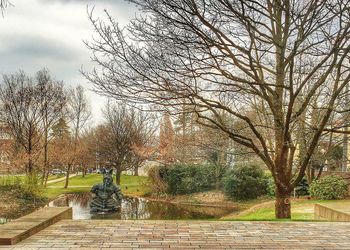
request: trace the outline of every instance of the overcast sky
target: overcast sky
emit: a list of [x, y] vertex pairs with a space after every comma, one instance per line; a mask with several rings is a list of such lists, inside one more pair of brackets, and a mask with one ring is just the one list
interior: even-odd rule
[[[57, 80], [63, 80], [66, 85], [74, 86], [80, 84], [88, 90], [93, 88], [78, 71], [83, 67], [87, 69], [92, 67], [89, 57], [90, 53], [83, 43], [83, 40], [90, 40], [93, 34], [91, 25], [87, 17], [87, 7], [91, 8], [95, 5], [95, 12], [96, 16], [103, 16], [103, 10], [107, 9], [112, 16], [120, 23], [124, 25], [135, 16], [136, 10], [135, 6], [128, 3], [123, 0], [9, 0], [14, 6], [7, 8], [4, 12], [3, 17], [0, 17], [0, 74], [5, 74], [17, 72], [20, 69], [24, 70], [29, 76], [46, 66]], [[88, 96], [90, 100], [92, 108], [95, 124], [102, 120], [100, 109], [104, 106], [105, 98], [97, 95], [91, 91], [88, 91]]]

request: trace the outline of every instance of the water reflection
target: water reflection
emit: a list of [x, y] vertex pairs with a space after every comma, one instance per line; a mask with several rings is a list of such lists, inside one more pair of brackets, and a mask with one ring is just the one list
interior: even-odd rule
[[0, 224], [4, 224], [9, 221], [11, 220], [9, 219], [5, 219], [7, 218], [0, 217]]
[[121, 211], [116, 213], [108, 214], [90, 214], [90, 204], [91, 196], [88, 192], [83, 194], [67, 194], [49, 203], [49, 206], [69, 206], [73, 208], [73, 219], [121, 219], [125, 220], [130, 219], [198, 219], [219, 218], [233, 211], [233, 209], [210, 207], [203, 207], [187, 205], [178, 205], [165, 202], [151, 201], [143, 198], [129, 197], [124, 197], [122, 201]]

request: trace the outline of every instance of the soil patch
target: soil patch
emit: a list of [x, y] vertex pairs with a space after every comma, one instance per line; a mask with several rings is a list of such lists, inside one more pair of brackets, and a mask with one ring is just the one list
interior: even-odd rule
[[186, 195], [180, 195], [174, 196], [170, 195], [156, 196], [150, 196], [146, 198], [149, 200], [165, 201], [167, 202], [186, 205], [200, 206], [213, 207], [217, 207], [237, 209], [237, 203], [233, 201], [227, 199], [224, 194], [220, 191], [206, 191], [208, 192], [203, 192]]
[[35, 209], [44, 205], [47, 201], [45, 198], [39, 197], [24, 191], [22, 187], [17, 185], [10, 185], [6, 186], [0, 186], [0, 217], [5, 218], [8, 220], [15, 219], [28, 214], [35, 210]]

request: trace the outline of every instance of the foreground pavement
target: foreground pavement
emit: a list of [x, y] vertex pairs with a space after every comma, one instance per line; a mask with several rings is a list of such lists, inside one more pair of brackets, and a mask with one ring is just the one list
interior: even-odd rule
[[350, 249], [350, 223], [332, 222], [239, 222], [217, 221], [149, 221], [89, 220], [63, 220], [14, 246], [2, 246], [0, 249], [97, 249], [142, 249], [149, 248], [153, 249], [166, 248], [195, 249], [201, 248], [212, 249]]

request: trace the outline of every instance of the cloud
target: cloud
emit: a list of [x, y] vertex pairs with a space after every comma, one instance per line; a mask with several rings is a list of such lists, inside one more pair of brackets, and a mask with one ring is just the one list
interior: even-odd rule
[[[87, 17], [87, 5], [91, 6], [95, 6], [95, 16], [103, 16], [103, 10], [107, 9], [114, 18], [123, 25], [135, 15], [136, 9], [133, 5], [121, 0], [31, 0], [21, 1], [11, 0], [11, 3], [15, 6], [7, 8], [3, 18], [0, 17], [0, 72], [5, 74], [17, 72], [20, 69], [31, 75], [46, 66], [58, 80], [62, 80], [70, 86], [81, 84], [87, 89], [92, 89], [92, 87], [80, 73], [79, 70], [83, 65], [86, 70], [92, 67], [90, 60], [90, 53], [82, 41], [91, 39], [93, 32], [92, 27]], [[91, 100], [94, 114], [96, 120], [100, 122], [102, 115], [100, 111], [106, 100], [92, 92], [88, 92]]]

